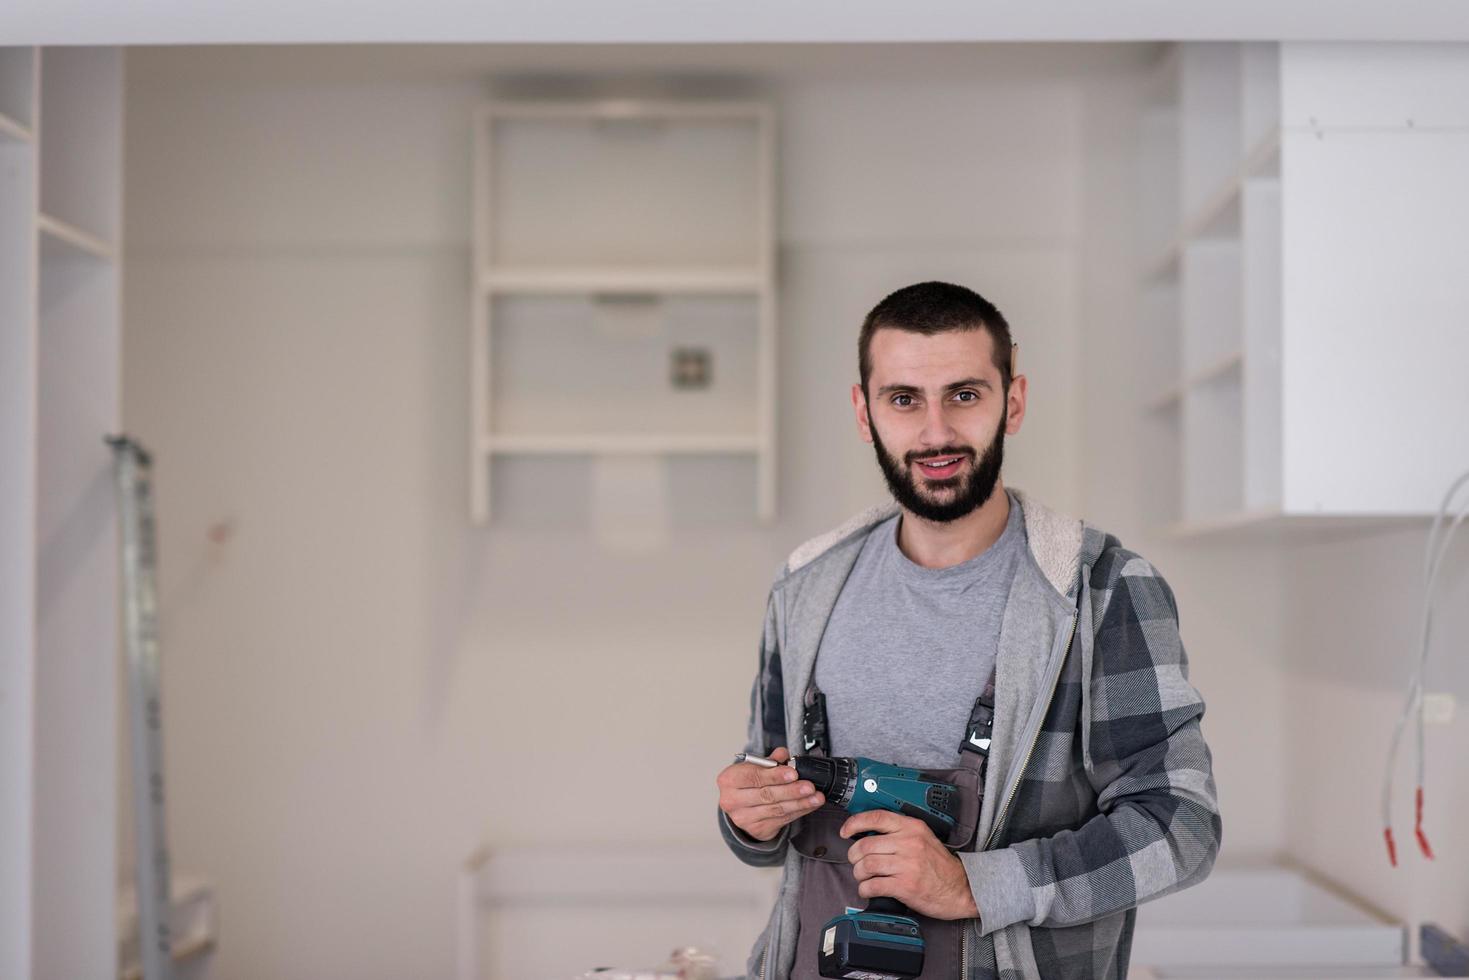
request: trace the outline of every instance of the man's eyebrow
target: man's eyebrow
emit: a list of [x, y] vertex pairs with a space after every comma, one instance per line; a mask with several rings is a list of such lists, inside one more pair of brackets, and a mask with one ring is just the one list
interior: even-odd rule
[[[992, 391], [994, 387], [990, 381], [980, 378], [967, 378], [947, 384], [944, 389], [948, 391], [969, 387], [976, 387]], [[915, 385], [904, 383], [892, 383], [880, 387], [877, 391], [879, 395], [901, 392], [918, 392], [922, 389]]]

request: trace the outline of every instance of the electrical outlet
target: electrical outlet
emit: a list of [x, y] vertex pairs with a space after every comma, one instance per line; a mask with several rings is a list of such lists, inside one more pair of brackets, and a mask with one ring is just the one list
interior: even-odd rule
[[1445, 725], [1451, 723], [1455, 714], [1457, 705], [1455, 696], [1451, 693], [1443, 692], [1424, 693], [1422, 701], [1423, 722], [1429, 725]]
[[674, 348], [670, 355], [670, 378], [673, 388], [687, 390], [704, 389], [710, 386], [712, 379], [712, 352], [705, 348]]

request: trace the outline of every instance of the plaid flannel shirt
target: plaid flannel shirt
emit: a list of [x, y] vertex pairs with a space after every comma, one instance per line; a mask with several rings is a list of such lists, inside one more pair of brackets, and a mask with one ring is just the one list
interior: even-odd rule
[[[1022, 495], [1033, 571], [1046, 573], [1056, 641], [1049, 649], [1040, 634], [1020, 656], [1019, 680], [1008, 687], [1030, 703], [1006, 705], [1004, 634], [997, 705], [997, 745], [1007, 738], [1011, 746], [993, 755], [981, 825], [982, 851], [961, 855], [981, 916], [967, 923], [965, 980], [1125, 978], [1137, 905], [1198, 882], [1211, 870], [1222, 834], [1209, 752], [1199, 727], [1205, 704], [1190, 684], [1173, 592], [1152, 565], [1097, 528], [1061, 517]], [[893, 510], [891, 506], [867, 513], [825, 538], [797, 550], [773, 588], [751, 701], [747, 750], [765, 752], [786, 744], [793, 715], [791, 657], [782, 658], [782, 638], [799, 630], [817, 638], [864, 535]], [[801, 859], [787, 844], [789, 828], [771, 842], [754, 842], [721, 815], [721, 830], [732, 851], [749, 865], [785, 865], [781, 895], [748, 963], [750, 977], [784, 977], [794, 954], [794, 911]], [[783, 582], [802, 574], [815, 577], [785, 589]], [[1039, 668], [1051, 650], [1049, 674]], [[1057, 600], [1070, 607], [1057, 619]], [[1039, 618], [1020, 608], [1015, 618]]]

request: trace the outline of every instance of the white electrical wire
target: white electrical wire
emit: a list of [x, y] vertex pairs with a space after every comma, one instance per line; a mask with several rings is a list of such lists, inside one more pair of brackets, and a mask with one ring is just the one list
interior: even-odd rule
[[1444, 525], [1459, 490], [1469, 484], [1469, 470], [1451, 484], [1431, 527], [1425, 552], [1423, 614], [1420, 635], [1419, 655], [1409, 685], [1406, 701], [1395, 726], [1388, 753], [1381, 803], [1384, 834], [1391, 862], [1396, 865], [1396, 851], [1391, 822], [1391, 801], [1396, 761], [1404, 729], [1413, 712], [1417, 710], [1416, 753], [1415, 835], [1425, 856], [1431, 858], [1432, 853], [1421, 827], [1424, 777], [1424, 721], [1422, 707], [1424, 680], [1432, 633], [1434, 587], [1453, 535], [1469, 515], [1469, 500], [1465, 503], [1445, 530]]

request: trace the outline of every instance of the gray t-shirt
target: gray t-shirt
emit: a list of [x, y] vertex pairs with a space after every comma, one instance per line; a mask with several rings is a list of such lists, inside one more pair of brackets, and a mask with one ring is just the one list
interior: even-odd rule
[[959, 764], [959, 746], [972, 708], [994, 666], [1002, 613], [1026, 537], [1019, 501], [1010, 493], [1010, 512], [1004, 532], [986, 551], [956, 566], [928, 569], [909, 560], [896, 545], [900, 513], [878, 525], [869, 536], [840, 595], [820, 644], [814, 679], [826, 698], [831, 756], [864, 756], [885, 762], [919, 768], [949, 768]]

